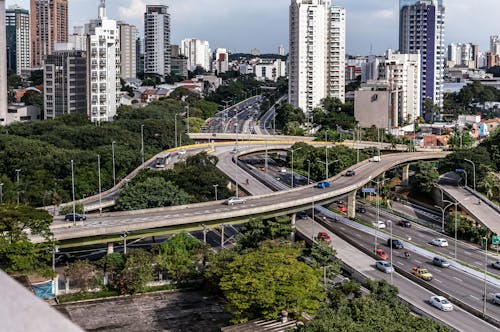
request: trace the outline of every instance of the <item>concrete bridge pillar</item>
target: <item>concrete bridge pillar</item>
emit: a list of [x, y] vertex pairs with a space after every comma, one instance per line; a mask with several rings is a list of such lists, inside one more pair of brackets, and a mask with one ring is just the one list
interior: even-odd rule
[[409, 172], [410, 164], [407, 164], [403, 166], [402, 181], [402, 185], [404, 186], [408, 186], [409, 184]]
[[293, 242], [295, 241], [296, 223], [296, 213], [293, 213], [291, 216], [291, 223], [292, 231], [290, 237], [291, 237], [291, 241]]
[[356, 196], [357, 190], [356, 190], [349, 192], [347, 199], [347, 209], [348, 217], [351, 218], [355, 218], [356, 208]]
[[112, 242], [108, 243], [107, 244], [107, 254], [110, 254], [114, 252], [114, 243]]

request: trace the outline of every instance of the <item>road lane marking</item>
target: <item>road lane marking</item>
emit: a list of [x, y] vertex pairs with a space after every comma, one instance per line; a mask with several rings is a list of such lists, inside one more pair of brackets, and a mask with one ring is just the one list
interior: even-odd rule
[[454, 276], [453, 278], [459, 282], [463, 282], [463, 280], [459, 278]]
[[439, 283], [442, 283], [442, 281], [439, 281], [441, 280], [434, 278], [436, 279], [432, 279], [435, 281]]
[[471, 295], [469, 295], [470, 297], [478, 301], [482, 301], [480, 299], [475, 296]]
[[421, 264], [422, 264], [422, 261], [416, 260], [417, 259], [413, 260], [416, 262], [414, 263]]

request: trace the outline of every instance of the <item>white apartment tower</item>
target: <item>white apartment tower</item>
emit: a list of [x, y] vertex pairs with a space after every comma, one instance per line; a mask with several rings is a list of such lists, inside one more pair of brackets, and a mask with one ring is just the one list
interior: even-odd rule
[[144, 74], [156, 74], [164, 77], [170, 75], [171, 69], [170, 31], [170, 15], [168, 12], [168, 6], [160, 5], [146, 5], [146, 12], [144, 15], [144, 31], [145, 35], [144, 42]]
[[329, 0], [292, 0], [290, 7], [290, 24], [289, 71], [289, 103], [300, 108], [305, 112], [310, 113], [317, 107], [321, 105], [321, 101], [327, 97], [334, 97], [344, 101], [345, 97], [344, 87], [345, 81], [345, 10], [331, 5]]
[[136, 50], [137, 30], [135, 26], [120, 22], [118, 24], [120, 35], [120, 75], [121, 79], [136, 78], [137, 73], [136, 66]]
[[210, 71], [211, 57], [211, 51], [209, 46], [209, 42], [193, 38], [181, 40], [180, 49], [180, 53], [188, 58], [188, 71], [194, 71], [198, 67], [202, 68], [206, 71]]
[[120, 60], [119, 56], [120, 52], [119, 29], [115, 20], [108, 19], [106, 15], [105, 0], [100, 0], [98, 19], [86, 25], [86, 33], [88, 34], [87, 49], [87, 69], [88, 73], [87, 86], [87, 105], [88, 113], [92, 122], [111, 121], [116, 114], [117, 104], [119, 100], [120, 80]]
[[0, 64], [0, 125], [6, 125], [7, 123], [8, 102], [7, 95], [7, 72], [6, 49], [6, 32], [5, 9], [5, 0], [0, 0]]
[[395, 53], [391, 50], [387, 50], [386, 60], [379, 65], [379, 80], [383, 80], [387, 82], [391, 94], [392, 110], [389, 121], [390, 126], [402, 126], [408, 123], [413, 123], [420, 114], [421, 103], [420, 96], [420, 82], [421, 78], [420, 73], [420, 63], [421, 59], [420, 54], [403, 54]]
[[445, 9], [443, 4], [443, 0], [400, 0], [400, 18], [399, 41], [399, 52], [407, 54], [415, 54], [420, 53], [421, 57], [421, 78], [422, 86], [421, 93], [422, 97], [421, 103], [422, 107], [427, 98], [440, 107], [443, 107], [444, 83], [444, 70], [446, 49], [445, 42]]

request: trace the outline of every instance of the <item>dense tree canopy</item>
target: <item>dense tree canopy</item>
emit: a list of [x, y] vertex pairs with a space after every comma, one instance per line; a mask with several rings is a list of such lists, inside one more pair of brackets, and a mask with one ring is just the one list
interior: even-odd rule
[[[52, 244], [50, 243], [51, 237], [51, 233], [49, 227], [52, 221], [52, 217], [45, 210], [39, 210], [25, 206], [4, 205], [0, 205], [0, 268], [12, 274], [21, 274], [40, 273], [44, 275], [50, 275], [50, 270], [48, 263], [51, 256]], [[39, 237], [47, 242], [36, 244], [31, 242], [30, 237]]]
[[294, 316], [298, 316], [303, 312], [315, 313], [325, 296], [320, 279], [321, 272], [298, 260], [299, 250], [284, 246], [263, 248], [238, 255], [227, 265], [220, 282], [220, 286], [226, 298], [230, 302], [229, 309], [234, 316], [233, 321], [239, 322], [261, 317], [268, 319], [276, 318], [281, 310], [286, 310]]
[[416, 167], [415, 174], [413, 179], [413, 183], [416, 189], [420, 192], [424, 194], [430, 194], [432, 191], [439, 178], [439, 173], [431, 162], [417, 162]]

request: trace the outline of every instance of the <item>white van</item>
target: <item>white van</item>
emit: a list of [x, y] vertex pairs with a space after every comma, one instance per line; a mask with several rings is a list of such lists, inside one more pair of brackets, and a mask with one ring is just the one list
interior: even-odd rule
[[373, 162], [380, 162], [381, 161], [381, 157], [379, 156], [374, 156], [372, 159]]

